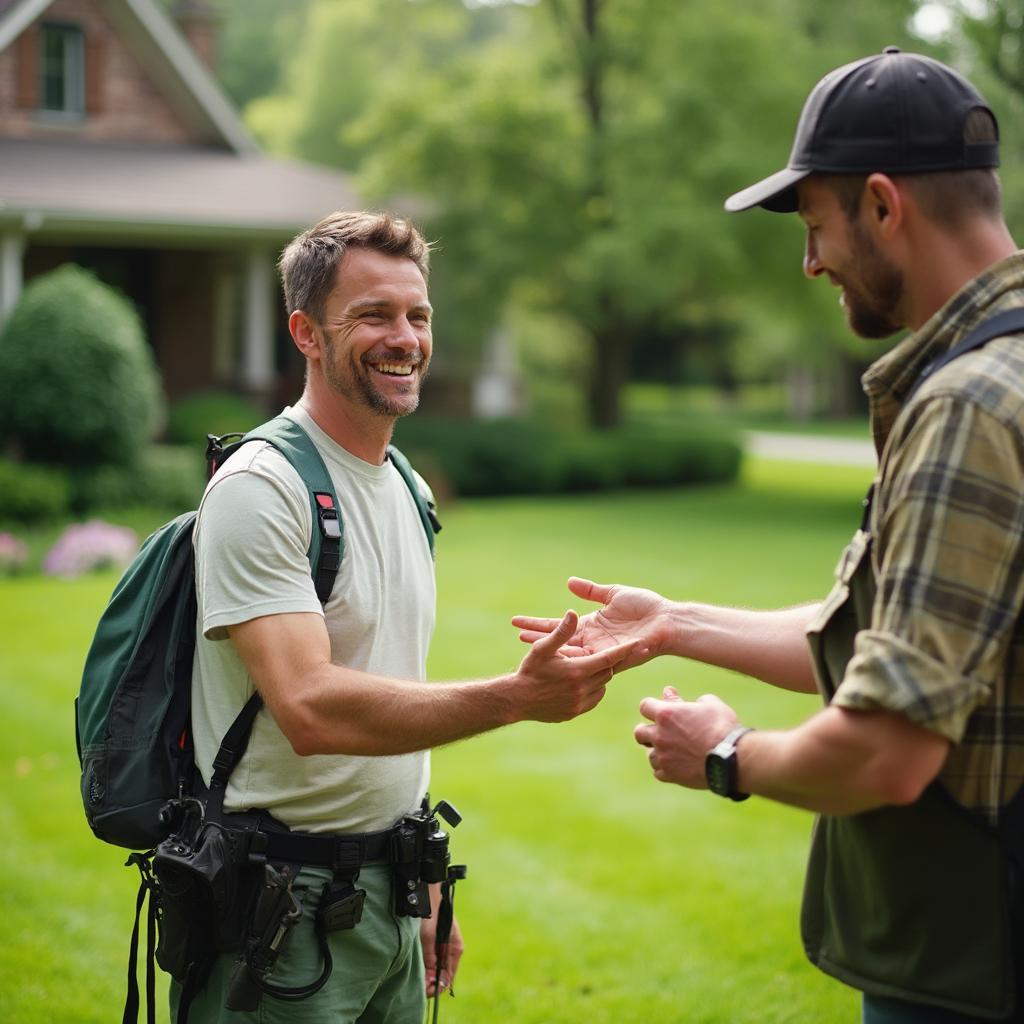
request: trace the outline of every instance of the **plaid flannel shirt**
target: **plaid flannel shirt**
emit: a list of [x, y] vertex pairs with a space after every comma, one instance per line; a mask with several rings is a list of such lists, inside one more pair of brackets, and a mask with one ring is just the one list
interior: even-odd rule
[[1003, 336], [953, 361], [921, 386], [904, 408], [903, 400], [926, 365], [995, 313], [1024, 304], [1024, 252], [1000, 261], [963, 288], [923, 326], [874, 363], [862, 379], [871, 407], [872, 430], [880, 458], [870, 529], [874, 539], [872, 553], [877, 589], [869, 628], [858, 633], [854, 655], [832, 702], [849, 709], [889, 709], [949, 739], [954, 744], [938, 777], [958, 802], [993, 821], [1024, 780], [1024, 335]]

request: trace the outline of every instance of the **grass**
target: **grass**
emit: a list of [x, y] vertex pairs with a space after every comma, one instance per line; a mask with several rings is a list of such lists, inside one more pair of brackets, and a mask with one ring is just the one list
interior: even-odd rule
[[[456, 904], [468, 945], [454, 1000], [445, 1000], [441, 1018], [449, 1024], [688, 1021], [697, 1024], [855, 1020], [857, 996], [806, 965], [798, 939], [797, 914], [810, 817], [757, 799], [738, 805], [655, 783], [631, 735], [639, 700], [670, 682], [689, 698], [713, 690], [734, 704], [745, 723], [784, 728], [815, 711], [815, 699], [776, 692], [706, 666], [661, 661], [616, 679], [605, 701], [592, 713], [567, 725], [521, 725], [435, 751], [433, 793], [454, 802], [466, 819], [453, 838], [456, 859], [470, 864]], [[522, 653], [508, 619], [515, 611], [558, 614], [570, 599], [563, 580], [573, 574], [652, 587], [668, 594], [755, 606], [782, 605], [822, 595], [840, 547], [856, 524], [865, 471], [751, 461], [739, 486], [612, 496], [465, 502], [446, 510], [439, 546], [439, 623], [430, 662], [431, 678], [467, 678], [505, 671]], [[71, 708], [84, 649], [115, 576], [107, 574], [68, 582], [29, 576], [0, 583], [0, 714], [7, 730], [0, 809], [0, 906], [7, 938], [0, 945], [0, 1021], [107, 1023], [119, 1015], [137, 878], [121, 865], [126, 854], [92, 839], [81, 814]]]

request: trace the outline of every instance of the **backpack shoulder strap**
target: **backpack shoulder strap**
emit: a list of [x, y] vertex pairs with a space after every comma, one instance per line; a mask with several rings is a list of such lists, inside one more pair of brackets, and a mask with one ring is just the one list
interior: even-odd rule
[[435, 535], [441, 531], [442, 526], [436, 512], [436, 505], [421, 488], [411, 464], [401, 451], [393, 445], [387, 447], [387, 455], [406, 484], [416, 504], [427, 538], [430, 549], [433, 554], [435, 545]]
[[313, 529], [307, 554], [318, 599], [325, 605], [330, 596], [344, 555], [344, 527], [339, 505], [329, 473], [317, 448], [305, 430], [291, 418], [281, 415], [241, 435], [233, 434], [218, 438], [210, 435], [207, 453], [211, 474], [242, 445], [252, 440], [262, 440], [274, 446], [290, 463], [306, 485], [309, 497]]
[[968, 352], [981, 347], [997, 337], [1024, 331], [1024, 306], [1007, 310], [994, 315], [977, 326], [947, 352], [926, 365], [904, 399], [904, 405], [921, 385], [937, 371]]

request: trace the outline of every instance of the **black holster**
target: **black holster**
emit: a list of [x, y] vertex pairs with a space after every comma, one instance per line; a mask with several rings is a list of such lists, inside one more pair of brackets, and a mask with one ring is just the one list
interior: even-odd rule
[[160, 927], [156, 955], [158, 964], [178, 981], [183, 981], [190, 967], [220, 953], [240, 950], [246, 934], [246, 926], [262, 875], [261, 864], [250, 861], [251, 833], [227, 829], [216, 823], [206, 823], [201, 826], [194, 838], [175, 834], [160, 844], [154, 853], [152, 867], [157, 884]]

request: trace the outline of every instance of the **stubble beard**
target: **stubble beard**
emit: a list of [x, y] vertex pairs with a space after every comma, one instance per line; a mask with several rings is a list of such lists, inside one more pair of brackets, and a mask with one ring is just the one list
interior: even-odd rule
[[859, 224], [853, 222], [847, 227], [851, 253], [850, 268], [858, 280], [856, 286], [842, 275], [836, 275], [843, 288], [843, 303], [851, 330], [863, 339], [885, 339], [903, 328], [898, 310], [903, 296], [904, 278], [902, 272], [880, 252]]
[[369, 367], [353, 356], [349, 355], [346, 373], [341, 369], [335, 357], [336, 349], [332, 338], [325, 331], [325, 358], [323, 368], [325, 380], [331, 389], [348, 400], [363, 405], [376, 415], [389, 419], [396, 419], [410, 414], [418, 408], [421, 386], [427, 375], [427, 368], [422, 362], [418, 363], [415, 376], [410, 379], [407, 393], [402, 401], [396, 401], [383, 394], [374, 384]]

